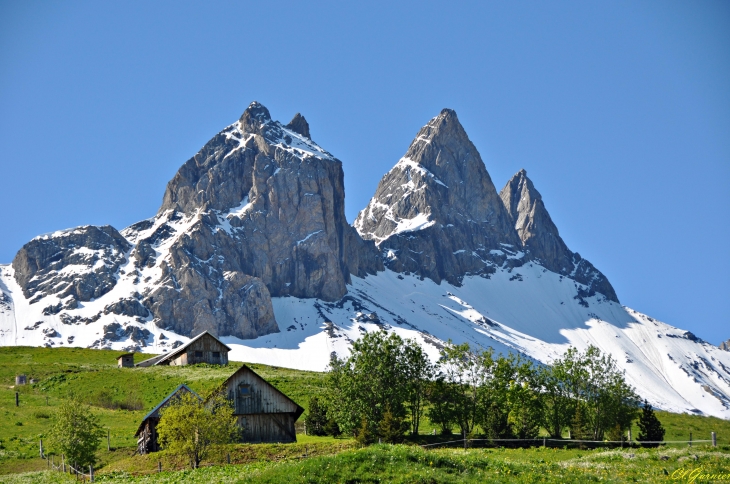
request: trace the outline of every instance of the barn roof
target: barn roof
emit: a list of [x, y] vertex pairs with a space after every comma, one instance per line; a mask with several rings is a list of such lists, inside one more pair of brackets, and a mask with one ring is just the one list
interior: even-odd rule
[[235, 372], [224, 382], [223, 382], [219, 388], [222, 388], [228, 385], [231, 380], [238, 374], [242, 372], [247, 371], [253, 374], [267, 385], [276, 393], [277, 393], [290, 402], [296, 407], [295, 420], [299, 418], [304, 411], [304, 409], [285, 394], [278, 389], [255, 372], [249, 367], [244, 364]]
[[124, 357], [128, 356], [132, 356], [135, 354], [133, 353], [124, 353], [126, 354], [122, 354], [117, 357], [117, 360]]
[[171, 352], [148, 359], [141, 362], [136, 365], [141, 367], [158, 365], [170, 359], [173, 359], [182, 353], [192, 344], [206, 335], [207, 335], [219, 342], [224, 347], [231, 351], [231, 348], [224, 344], [217, 338], [207, 331], [204, 332], [196, 336], [187, 343]]
[[136, 437], [141, 431], [145, 421], [156, 413], [174, 396], [183, 389], [198, 398], [202, 403], [202, 398], [185, 384], [181, 384], [168, 395], [157, 405], [147, 414], [144, 417], [135, 435]]

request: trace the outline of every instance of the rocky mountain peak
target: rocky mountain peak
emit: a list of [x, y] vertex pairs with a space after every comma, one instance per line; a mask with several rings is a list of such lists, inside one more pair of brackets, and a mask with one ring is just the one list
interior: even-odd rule
[[266, 107], [254, 100], [247, 108], [241, 116], [240, 120], [244, 132], [253, 133], [258, 133], [263, 125], [271, 121], [270, 113]]
[[363, 238], [375, 241], [386, 256], [386, 263], [395, 270], [414, 272], [439, 282], [444, 279], [457, 284], [464, 275], [485, 273], [492, 270], [493, 251], [499, 250], [502, 243], [517, 247], [519, 243], [508, 216], [477, 149], [469, 139], [454, 110], [445, 109], [420, 129], [403, 158], [382, 178], [370, 203], [358, 216], [354, 224]]
[[541, 195], [527, 175], [527, 171], [521, 168], [507, 183], [500, 193], [500, 197], [523, 247], [528, 253], [529, 258], [537, 261], [546, 268], [552, 271], [571, 278], [589, 287], [589, 292], [599, 292], [611, 300], [618, 302], [615, 292], [605, 276], [577, 253], [570, 251], [560, 235], [545, 206]]
[[286, 128], [307, 138], [311, 140], [309, 125], [304, 116], [299, 113], [297, 113], [290, 122], [290, 123], [285, 126]]

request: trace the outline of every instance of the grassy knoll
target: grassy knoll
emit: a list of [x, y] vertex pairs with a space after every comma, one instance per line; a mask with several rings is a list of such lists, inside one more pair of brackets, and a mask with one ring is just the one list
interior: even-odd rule
[[[241, 363], [231, 363], [227, 368], [207, 365], [121, 369], [116, 368], [116, 358], [121, 352], [72, 348], [1, 347], [0, 352], [0, 482], [68, 482], [66, 477], [58, 473], [20, 473], [43, 470], [47, 464], [38, 457], [38, 441], [48, 430], [57, 405], [72, 391], [91, 403], [103, 426], [110, 429], [112, 451], [100, 450], [99, 478], [105, 480], [151, 482], [334, 482], [375, 482], [460, 482], [480, 479], [484, 482], [589, 482], [593, 480], [659, 482], [680, 466], [704, 466], [709, 469], [722, 469], [730, 460], [730, 422], [722, 419], [658, 412], [658, 417], [667, 430], [666, 440], [686, 440], [692, 430], [694, 440], [709, 439], [711, 430], [717, 432], [719, 448], [715, 449], [698, 446], [677, 445], [657, 450], [591, 451], [552, 449], [445, 449], [423, 450], [416, 446], [377, 446], [357, 451], [352, 440], [314, 437], [299, 435], [297, 445], [233, 445], [220, 448], [206, 463], [216, 466], [191, 472], [182, 470], [186, 464], [163, 452], [148, 456], [131, 456], [135, 444], [134, 433], [143, 415], [179, 384], [186, 383], [197, 392], [205, 394], [220, 385]], [[305, 408], [311, 396], [322, 394], [324, 374], [252, 364], [253, 369]], [[98, 407], [101, 392], [111, 402], [140, 401], [141, 411]], [[445, 437], [428, 435], [434, 427], [425, 419], [418, 443], [441, 441]], [[22, 373], [37, 379], [39, 383], [13, 388], [15, 375]], [[159, 475], [154, 473], [160, 460], [166, 471]], [[15, 390], [20, 392], [21, 406], [14, 405]], [[688, 455], [697, 455], [699, 460], [678, 460]], [[224, 465], [230, 453], [232, 466]], [[638, 436], [636, 425], [632, 436]]]
[[[0, 352], [0, 474], [24, 469], [32, 470], [43, 462], [32, 463], [33, 458], [39, 455], [39, 439], [46, 434], [57, 406], [72, 391], [94, 406], [103, 426], [110, 430], [112, 448], [131, 449], [136, 445], [134, 434], [143, 416], [182, 382], [201, 394], [206, 394], [219, 385], [242, 364], [233, 362], [227, 367], [203, 365], [180, 367], [116, 368], [116, 357], [123, 352], [74, 348], [61, 348], [1, 347]], [[305, 408], [310, 396], [320, 393], [323, 385], [323, 374], [250, 364], [254, 370]], [[140, 410], [100, 408], [98, 401], [124, 402], [140, 401]], [[14, 378], [19, 373], [38, 379], [38, 383], [14, 387]], [[108, 462], [117, 457], [113, 453], [101, 456], [103, 461]], [[15, 406], [15, 391], [20, 392], [20, 407]]]
[[[333, 483], [337, 482], [448, 483], [466, 482], [569, 483], [603, 482], [616, 483], [634, 482], [661, 483], [673, 480], [689, 482], [687, 478], [679, 479], [680, 473], [697, 469], [704, 473], [730, 474], [730, 454], [708, 448], [682, 449], [567, 451], [541, 448], [521, 449], [424, 450], [415, 446], [377, 445], [362, 449], [347, 450], [335, 455], [314, 456], [307, 458], [292, 457], [277, 461], [257, 461], [240, 465], [225, 465], [185, 471], [156, 473], [136, 476], [126, 472], [113, 472], [98, 475], [98, 482], [177, 483], [205, 483], [209, 482], [230, 483]], [[73, 478], [55, 473], [43, 472], [3, 477], [8, 484], [37, 482], [42, 483], [71, 483]], [[708, 482], [708, 479], [698, 479], [694, 482]]]

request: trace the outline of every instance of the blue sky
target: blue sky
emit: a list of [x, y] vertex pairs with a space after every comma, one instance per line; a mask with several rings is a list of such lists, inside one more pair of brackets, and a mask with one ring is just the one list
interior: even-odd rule
[[21, 2], [0, 0], [0, 263], [8, 263], [23, 244], [38, 234], [84, 224], [111, 224], [119, 229], [156, 213], [166, 184], [178, 167], [223, 127], [236, 120], [253, 99], [267, 105], [274, 118], [286, 122], [298, 111], [309, 119], [313, 139], [344, 162], [347, 215], [350, 222], [371, 197], [381, 176], [401, 157], [419, 128], [444, 107], [454, 108], [482, 156], [498, 190], [521, 168], [526, 168], [569, 247], [594, 263], [611, 280], [623, 304], [690, 331], [715, 344], [730, 337], [730, 264], [727, 213], [730, 206], [730, 1], [496, 2], [169, 2]]

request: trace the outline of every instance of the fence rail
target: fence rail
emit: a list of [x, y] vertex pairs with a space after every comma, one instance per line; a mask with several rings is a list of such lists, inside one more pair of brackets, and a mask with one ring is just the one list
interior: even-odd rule
[[597, 440], [561, 439], [548, 438], [520, 439], [461, 439], [449, 441], [426, 444], [422, 444], [421, 447], [425, 448], [434, 446], [445, 445], [460, 443], [485, 442], [490, 443], [497, 443], [501, 442], [508, 443], [518, 443], [522, 442], [537, 443], [543, 443], [544, 447], [548, 442], [562, 444], [570, 443], [583, 444], [606, 444], [629, 445], [658, 444], [687, 444], [690, 446], [694, 443], [711, 443], [716, 447], [716, 439], [713, 435], [713, 439], [701, 440], [696, 440], [692, 439], [688, 440], [662, 441], [651, 441], [621, 440], [617, 441]]

